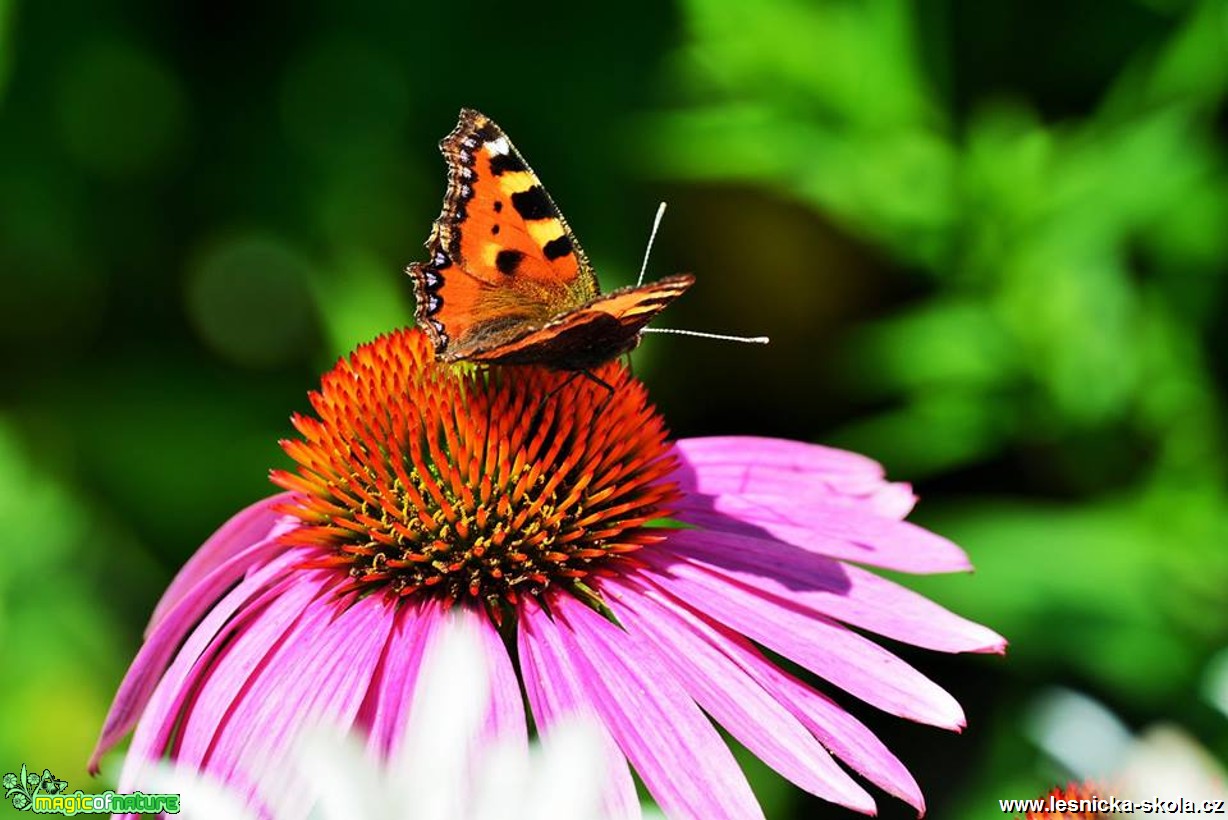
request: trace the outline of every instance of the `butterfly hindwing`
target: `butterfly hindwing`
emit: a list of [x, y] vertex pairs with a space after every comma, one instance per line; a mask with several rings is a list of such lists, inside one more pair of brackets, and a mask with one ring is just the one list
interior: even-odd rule
[[449, 361], [468, 358], [512, 340], [599, 296], [596, 279], [585, 255], [540, 181], [500, 128], [481, 113], [463, 109], [457, 127], [439, 144], [448, 164], [448, 186], [443, 209], [427, 243], [431, 261], [411, 265], [417, 301], [417, 321], [431, 337], [439, 357]]
[[473, 360], [501, 364], [544, 364], [567, 370], [587, 370], [635, 347], [640, 339], [640, 333], [650, 320], [685, 291], [695, 281], [691, 275], [676, 275], [642, 286], [624, 288], [602, 296], [500, 346], [477, 353]]

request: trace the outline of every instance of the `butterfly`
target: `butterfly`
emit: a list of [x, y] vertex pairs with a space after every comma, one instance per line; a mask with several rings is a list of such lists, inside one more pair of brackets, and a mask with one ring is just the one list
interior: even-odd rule
[[691, 275], [679, 275], [602, 294], [591, 265], [551, 197], [500, 127], [476, 110], [462, 109], [456, 128], [439, 143], [448, 166], [448, 182], [442, 210], [426, 243], [431, 261], [411, 264], [406, 271], [414, 280], [417, 322], [432, 342], [439, 361], [469, 361], [492, 364], [540, 364], [559, 370], [586, 371], [637, 347], [646, 324], [694, 283]]

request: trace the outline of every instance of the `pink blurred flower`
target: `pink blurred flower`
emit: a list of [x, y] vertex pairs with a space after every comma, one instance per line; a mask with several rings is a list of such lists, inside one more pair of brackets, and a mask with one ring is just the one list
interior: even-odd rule
[[[597, 718], [616, 762], [606, 774], [605, 813], [613, 818], [639, 815], [629, 762], [668, 816], [741, 819], [763, 814], [713, 721], [788, 779], [812, 794], [863, 813], [875, 812], [875, 800], [836, 760], [922, 812], [922, 793], [902, 763], [843, 707], [762, 655], [762, 646], [873, 706], [907, 719], [958, 731], [964, 713], [952, 696], [863, 633], [944, 652], [1002, 652], [1005, 642], [997, 635], [864, 568], [862, 564], [914, 574], [969, 570], [965, 553], [947, 540], [902, 520], [915, 501], [907, 485], [886, 483], [876, 462], [852, 453], [783, 440], [742, 437], [691, 439], [671, 444], [642, 387], [615, 363], [597, 373], [614, 389], [534, 367], [484, 372], [435, 365], [423, 335], [403, 330], [363, 346], [324, 377], [311, 402], [320, 418], [294, 417], [302, 439], [282, 443], [300, 469], [272, 475], [287, 492], [254, 504], [230, 520], [189, 560], [161, 599], [105, 724], [91, 764], [136, 725], [119, 789], [137, 788], [148, 766], [165, 757], [255, 795], [245, 776], [253, 761], [277, 759], [300, 728], [314, 720], [364, 730], [371, 750], [385, 758], [398, 754], [425, 650], [451, 610], [482, 636], [493, 706], [483, 730], [490, 737], [527, 736], [523, 692], [547, 747], [553, 726], [577, 713]], [[687, 527], [655, 526], [669, 517]]]

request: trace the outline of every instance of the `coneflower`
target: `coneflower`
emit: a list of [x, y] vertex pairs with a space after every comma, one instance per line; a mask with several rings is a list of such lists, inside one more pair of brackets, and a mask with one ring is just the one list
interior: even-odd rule
[[555, 725], [575, 714], [595, 719], [612, 754], [603, 806], [610, 818], [640, 814], [630, 766], [669, 817], [752, 818], [762, 811], [714, 722], [791, 781], [812, 794], [863, 813], [875, 812], [875, 800], [837, 761], [922, 812], [922, 793], [902, 763], [845, 708], [763, 655], [766, 647], [870, 705], [900, 717], [949, 729], [963, 727], [963, 711], [948, 693], [868, 637], [867, 633], [942, 652], [1002, 652], [1003, 639], [863, 567], [927, 574], [969, 569], [965, 554], [951, 542], [902, 520], [915, 501], [908, 486], [886, 482], [877, 463], [856, 454], [787, 440], [739, 437], [670, 441], [642, 386], [615, 362], [596, 371], [611, 393], [594, 381], [529, 366], [486, 371], [437, 364], [424, 335], [411, 329], [381, 337], [339, 362], [310, 399], [317, 415], [294, 417], [301, 437], [283, 444], [299, 469], [272, 473], [285, 492], [256, 503], [230, 520], [192, 557], [165, 592], [108, 716], [92, 763], [136, 725], [120, 788], [138, 788], [147, 766], [166, 758], [254, 795], [250, 762], [280, 756], [300, 728], [315, 720], [363, 731], [372, 752], [389, 758], [399, 752], [425, 651], [447, 617], [471, 622], [486, 655], [492, 706], [483, 731], [490, 737], [527, 736], [525, 701], [546, 747]]

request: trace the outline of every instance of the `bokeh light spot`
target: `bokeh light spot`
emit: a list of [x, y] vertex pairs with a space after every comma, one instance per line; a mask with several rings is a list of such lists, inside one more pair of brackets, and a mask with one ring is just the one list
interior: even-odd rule
[[369, 44], [342, 39], [319, 42], [306, 50], [288, 70], [282, 95], [281, 108], [288, 139], [316, 157], [331, 161], [364, 154], [395, 142], [405, 125], [409, 94], [404, 80], [405, 70]]
[[219, 354], [237, 363], [251, 367], [269, 367], [278, 365], [310, 349], [314, 328], [314, 318], [310, 299], [306, 289], [310, 274], [308, 262], [282, 243], [268, 237], [246, 236], [217, 243], [200, 255], [189, 273], [186, 297], [189, 316], [200, 335]]
[[179, 80], [169, 69], [153, 57], [127, 43], [95, 43], [84, 48], [67, 62], [56, 89], [56, 111], [61, 139], [65, 148], [74, 159], [89, 170], [105, 175], [126, 176], [161, 168], [180, 148], [184, 137], [187, 106]]

